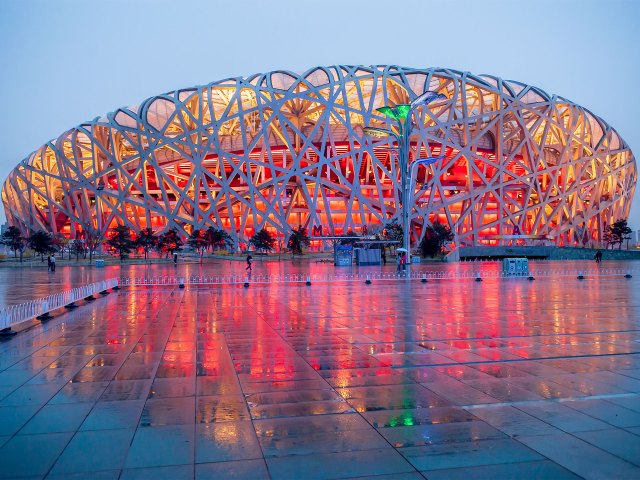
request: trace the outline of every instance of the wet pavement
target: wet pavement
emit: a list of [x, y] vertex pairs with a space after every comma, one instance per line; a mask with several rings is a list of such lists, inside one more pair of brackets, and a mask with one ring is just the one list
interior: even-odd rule
[[95, 479], [185, 478], [310, 479], [359, 478], [393, 479], [520, 478], [640, 478], [640, 276], [591, 278], [497, 279], [474, 281], [341, 283], [305, 285], [265, 285], [186, 288], [126, 288], [0, 342], [0, 478]]

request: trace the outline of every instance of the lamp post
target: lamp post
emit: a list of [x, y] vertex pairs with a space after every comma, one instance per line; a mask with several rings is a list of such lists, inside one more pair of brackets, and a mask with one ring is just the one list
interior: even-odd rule
[[372, 127], [365, 127], [363, 131], [366, 135], [380, 138], [393, 137], [397, 143], [398, 155], [401, 178], [401, 191], [400, 198], [403, 229], [403, 247], [406, 251], [406, 263], [410, 266], [410, 250], [409, 217], [411, 208], [409, 191], [413, 170], [408, 170], [419, 164], [432, 163], [443, 157], [420, 159], [409, 166], [409, 158], [410, 136], [413, 129], [413, 114], [418, 106], [425, 106], [435, 101], [446, 99], [445, 95], [430, 91], [426, 91], [409, 104], [399, 104], [393, 107], [387, 106], [379, 107], [377, 111], [394, 120], [395, 130]]

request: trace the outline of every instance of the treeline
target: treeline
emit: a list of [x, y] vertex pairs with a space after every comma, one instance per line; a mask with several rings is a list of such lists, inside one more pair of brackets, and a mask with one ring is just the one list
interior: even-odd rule
[[[111, 251], [122, 259], [126, 258], [133, 251], [143, 252], [146, 260], [151, 251], [156, 251], [161, 255], [168, 257], [181, 249], [185, 243], [176, 228], [171, 228], [160, 234], [155, 234], [151, 228], [146, 228], [136, 232], [122, 225], [115, 228], [112, 235], [107, 238], [102, 237], [93, 232], [88, 232], [85, 239], [68, 239], [62, 236], [55, 236], [47, 232], [40, 230], [25, 238], [16, 226], [9, 227], [0, 237], [0, 244], [6, 245], [22, 263], [24, 250], [30, 248], [44, 261], [44, 255], [61, 252], [64, 259], [64, 251], [68, 252], [69, 258], [73, 255], [76, 259], [89, 257], [90, 261], [100, 245], [105, 244]], [[209, 248], [212, 252], [221, 248], [232, 248], [234, 243], [230, 235], [223, 230], [213, 227], [207, 229], [194, 230], [187, 240], [188, 245], [195, 250], [202, 254]]]

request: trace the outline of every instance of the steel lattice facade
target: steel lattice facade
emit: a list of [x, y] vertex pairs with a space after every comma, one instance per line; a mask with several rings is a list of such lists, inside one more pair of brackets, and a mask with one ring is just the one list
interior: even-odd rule
[[565, 99], [518, 82], [446, 69], [418, 69], [395, 66], [337, 66], [314, 68], [301, 75], [281, 71], [225, 80], [149, 98], [137, 107], [123, 108], [70, 130], [38, 149], [14, 169], [3, 185], [2, 198], [8, 221], [26, 233], [39, 229], [80, 239], [89, 231], [106, 233], [120, 223], [137, 231], [148, 226], [159, 232], [173, 226], [183, 233], [210, 226], [224, 228], [240, 243], [264, 227], [286, 241], [293, 227], [304, 225], [312, 236], [342, 234], [348, 231], [370, 233], [399, 218], [398, 203], [400, 176], [394, 143], [387, 139], [372, 139], [362, 134], [363, 126], [391, 127], [375, 108], [409, 102], [428, 89], [444, 94], [447, 98], [415, 111], [410, 159], [443, 155], [447, 157], [429, 166], [418, 166], [412, 179], [411, 231], [414, 242], [424, 234], [424, 226], [437, 220], [452, 227], [458, 245], [498, 244], [518, 238], [547, 238], [557, 245], [599, 243], [605, 226], [628, 215], [637, 179], [636, 162], [628, 146], [608, 124], [585, 109]]

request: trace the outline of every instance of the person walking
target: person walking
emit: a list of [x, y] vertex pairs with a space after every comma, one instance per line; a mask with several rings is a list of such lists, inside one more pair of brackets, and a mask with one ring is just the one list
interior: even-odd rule
[[56, 262], [55, 257], [52, 253], [50, 257], [51, 267], [51, 272], [55, 272], [56, 268]]
[[397, 272], [400, 273], [402, 269], [402, 253], [398, 251], [396, 260], [397, 266]]
[[386, 265], [387, 261], [386, 256], [386, 250], [383, 246], [381, 253], [381, 257], [383, 265]]
[[595, 254], [594, 258], [596, 262], [597, 263], [599, 264], [600, 263], [602, 258], [602, 254], [601, 250], [598, 250]]
[[251, 276], [252, 270], [252, 257], [253, 256], [249, 255], [247, 257], [246, 263], [247, 261], [246, 271], [247, 271], [249, 276]]

